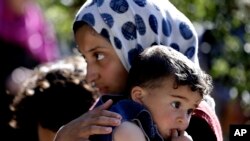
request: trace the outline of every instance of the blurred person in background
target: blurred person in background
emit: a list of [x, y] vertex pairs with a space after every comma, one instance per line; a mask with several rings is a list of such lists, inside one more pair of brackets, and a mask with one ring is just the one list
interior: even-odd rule
[[10, 74], [17, 68], [22, 66], [23, 67], [31, 69], [38, 65], [38, 64], [58, 59], [60, 55], [57, 44], [57, 40], [52, 27], [48, 23], [45, 19], [41, 10], [39, 6], [36, 1], [30, 0], [0, 0], [0, 45], [1, 49], [0, 58], [1, 67], [0, 78], [1, 82], [0, 83], [0, 131], [2, 135], [7, 137], [13, 135], [11, 129], [8, 125], [8, 122], [11, 116], [11, 113], [8, 106], [13, 96], [7, 95], [6, 86], [7, 80], [9, 80], [9, 84], [13, 86], [17, 81], [21, 81], [21, 78], [25, 78], [26, 71], [22, 71], [28, 69], [22, 69], [18, 71], [16, 77], [11, 77]]
[[53, 141], [54, 136], [57, 130], [63, 125], [74, 119], [79, 116], [88, 111], [90, 107], [94, 104], [95, 100], [98, 96], [96, 91], [90, 86], [85, 83], [86, 65], [84, 59], [80, 56], [72, 56], [58, 61], [45, 64], [39, 66], [34, 70], [33, 75], [26, 79], [22, 86], [20, 90], [16, 95], [11, 106], [14, 113], [13, 119], [10, 123], [17, 131], [14, 140], [37, 141]]

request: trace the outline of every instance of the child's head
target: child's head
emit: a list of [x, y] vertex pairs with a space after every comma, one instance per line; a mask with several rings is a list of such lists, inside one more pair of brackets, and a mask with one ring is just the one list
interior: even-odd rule
[[128, 80], [128, 86], [131, 93], [131, 97], [133, 100], [142, 104], [149, 110], [161, 134], [166, 138], [170, 136], [172, 130], [176, 130], [183, 131], [187, 128], [193, 111], [199, 104], [205, 95], [210, 94], [212, 87], [211, 77], [208, 75], [182, 54], [175, 50], [170, 47], [162, 46], [154, 46], [143, 51], [132, 65], [129, 73]]
[[[60, 61], [47, 64], [39, 66], [35, 71], [34, 76], [30, 77], [24, 85], [22, 91], [16, 96], [12, 105], [15, 115], [13, 121], [16, 121], [16, 128], [20, 130], [20, 135], [24, 136], [23, 140], [32, 140], [34, 141], [40, 139], [40, 141], [46, 137], [48, 141], [49, 135], [52, 135], [50, 140], [52, 140], [53, 136], [60, 127], [65, 124], [76, 118], [89, 110], [95, 100], [94, 95], [94, 91], [91, 87], [86, 84], [84, 80], [86, 72], [86, 65], [82, 57], [78, 56], [72, 56]], [[43, 136], [43, 133], [49, 133], [45, 136]]]

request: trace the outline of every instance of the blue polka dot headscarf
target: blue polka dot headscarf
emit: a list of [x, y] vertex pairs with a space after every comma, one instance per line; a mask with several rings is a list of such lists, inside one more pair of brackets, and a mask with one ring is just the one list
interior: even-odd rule
[[93, 27], [97, 32], [110, 41], [121, 61], [127, 70], [129, 70], [131, 66], [131, 62], [136, 55], [148, 47], [159, 44], [169, 46], [179, 51], [197, 64], [199, 65], [197, 56], [198, 48], [198, 40], [197, 35], [193, 26], [189, 19], [185, 16], [173, 5], [167, 0], [87, 0], [85, 4], [81, 7], [76, 16], [75, 21], [83, 21]]

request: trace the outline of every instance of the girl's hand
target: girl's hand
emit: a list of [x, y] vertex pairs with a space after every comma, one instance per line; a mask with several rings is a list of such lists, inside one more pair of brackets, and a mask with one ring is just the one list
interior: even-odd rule
[[116, 126], [120, 125], [121, 121], [121, 117], [119, 114], [106, 110], [113, 104], [112, 100], [108, 100], [108, 101], [92, 110], [86, 113], [62, 127], [61, 128], [57, 133], [55, 137], [54, 141], [86, 141], [90, 140], [88, 139], [90, 135], [99, 134], [108, 134], [112, 132], [112, 128], [107, 126]]
[[171, 141], [193, 141], [192, 137], [189, 135], [188, 134], [186, 131], [180, 131], [179, 133], [181, 134], [178, 135], [178, 131], [176, 130], [172, 130], [171, 135], [172, 133], [171, 137]]

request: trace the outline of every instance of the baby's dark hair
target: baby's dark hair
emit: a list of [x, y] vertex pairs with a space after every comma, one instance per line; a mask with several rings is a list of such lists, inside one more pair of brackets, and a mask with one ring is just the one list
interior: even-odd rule
[[24, 85], [22, 90], [18, 93], [13, 102], [11, 106], [15, 116], [13, 118], [12, 122], [16, 123], [14, 127], [20, 131], [21, 136], [25, 136], [24, 139], [33, 141], [38, 140], [37, 130], [38, 124], [45, 128], [55, 132], [63, 125], [78, 117], [84, 113], [88, 111], [95, 101], [94, 93], [96, 94], [94, 89], [93, 89], [85, 83], [85, 77], [86, 69], [81, 63], [85, 63], [81, 56], [73, 56], [68, 58], [61, 61], [55, 62], [48, 64], [39, 66], [35, 71], [34, 75], [30, 78], [27, 81]]
[[167, 78], [173, 77], [175, 81], [173, 88], [179, 88], [177, 86], [188, 85], [192, 91], [198, 91], [202, 97], [203, 97], [211, 92], [213, 87], [212, 84], [212, 80], [211, 76], [207, 74], [185, 56], [179, 52], [170, 47], [166, 46], [158, 45], [159, 46], [154, 46], [146, 49], [135, 59], [129, 72], [127, 86], [128, 94], [134, 86], [139, 86], [149, 88], [156, 88], [162, 85], [162, 81]]

